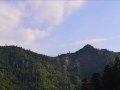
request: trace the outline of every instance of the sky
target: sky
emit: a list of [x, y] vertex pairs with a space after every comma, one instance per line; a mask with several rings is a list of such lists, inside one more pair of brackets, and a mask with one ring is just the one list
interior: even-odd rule
[[86, 44], [90, 44], [97, 48], [102, 49], [104, 48], [112, 51], [119, 52], [120, 52], [120, 1], [118, 0], [1, 0], [0, 3], [0, 44], [1, 46], [8, 45], [16, 45], [35, 52], [51, 56], [56, 56], [65, 53], [69, 52], [74, 52], [80, 49], [86, 45]]

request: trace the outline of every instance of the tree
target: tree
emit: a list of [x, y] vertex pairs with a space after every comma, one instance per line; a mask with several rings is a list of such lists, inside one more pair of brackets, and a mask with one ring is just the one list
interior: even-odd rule
[[111, 82], [111, 73], [112, 73], [109, 65], [106, 65], [105, 69], [104, 70], [103, 79], [102, 77], [103, 81], [102, 79], [104, 87], [106, 90], [111, 90], [112, 83]]
[[120, 81], [120, 59], [117, 57], [116, 56], [112, 69], [113, 74], [112, 72], [112, 78], [111, 76], [112, 80], [112, 84], [114, 85], [112, 85], [114, 90], [120, 90], [120, 85], [119, 87]]
[[93, 73], [91, 80], [91, 83], [96, 90], [100, 90], [102, 86], [102, 82], [101, 77], [99, 73]]
[[85, 74], [82, 82], [82, 90], [88, 90], [87, 85], [88, 87], [88, 81], [86, 76]]
[[120, 90], [120, 85], [119, 87], [120, 79], [120, 59], [117, 57], [116, 57], [114, 62], [112, 63], [114, 64], [110, 64], [106, 65], [103, 76], [103, 84], [106, 90]]

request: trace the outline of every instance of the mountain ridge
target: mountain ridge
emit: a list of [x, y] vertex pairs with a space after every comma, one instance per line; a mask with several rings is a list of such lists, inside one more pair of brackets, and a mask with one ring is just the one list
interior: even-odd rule
[[24, 48], [15, 46], [0, 46], [0, 90], [46, 90], [80, 90], [81, 88], [82, 79], [83, 79], [85, 72], [89, 80], [94, 72], [98, 72], [102, 75], [104, 68], [109, 62], [113, 62], [115, 57], [117, 56], [120, 57], [120, 53], [116, 53], [105, 49], [97, 49], [90, 45], [86, 45], [81, 49], [73, 53], [68, 53], [64, 54], [54, 57], [49, 56], [41, 54], [36, 53], [29, 50], [25, 50]]

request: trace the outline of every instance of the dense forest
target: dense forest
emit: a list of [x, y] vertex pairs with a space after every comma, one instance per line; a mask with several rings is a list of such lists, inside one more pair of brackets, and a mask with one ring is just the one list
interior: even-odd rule
[[[115, 90], [120, 90], [117, 88], [119, 88], [117, 84], [119, 83], [120, 75], [119, 71], [120, 63], [119, 58], [114, 59], [116, 56], [120, 56], [120, 53], [115, 53], [111, 51], [104, 49], [101, 50], [97, 49], [90, 45], [86, 45], [86, 46], [79, 50], [74, 53], [67, 52], [69, 53], [59, 55], [55, 57], [45, 56], [47, 55], [38, 54], [29, 50], [25, 50], [24, 48], [15, 46], [0, 46], [0, 90], [82, 90], [80, 89], [87, 90]], [[110, 78], [114, 76], [116, 78]]]
[[114, 62], [107, 64], [104, 70], [104, 72], [102, 76], [101, 77], [100, 73], [97, 72], [93, 73], [92, 78], [91, 76], [91, 80], [88, 80], [85, 74], [85, 76], [84, 76], [82, 84], [82, 90], [120, 90], [120, 84], [119, 86], [120, 82], [120, 59], [117, 57], [116, 57]]
[[63, 62], [60, 62], [60, 60], [56, 58], [52, 57], [49, 57], [44, 55], [40, 55], [36, 53], [34, 53], [28, 50], [25, 50], [20, 47], [19, 48], [15, 46], [3, 46], [5, 47], [0, 47], [0, 90], [73, 90], [74, 86], [70, 81], [68, 72], [66, 72], [62, 66]]

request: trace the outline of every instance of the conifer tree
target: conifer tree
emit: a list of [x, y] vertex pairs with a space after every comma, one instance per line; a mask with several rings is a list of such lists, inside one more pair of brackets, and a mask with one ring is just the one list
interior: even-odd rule
[[88, 90], [87, 85], [88, 87], [88, 81], [86, 76], [85, 74], [82, 82], [82, 90]]
[[96, 90], [100, 90], [102, 85], [101, 77], [99, 73], [93, 73], [91, 80], [91, 83]]

